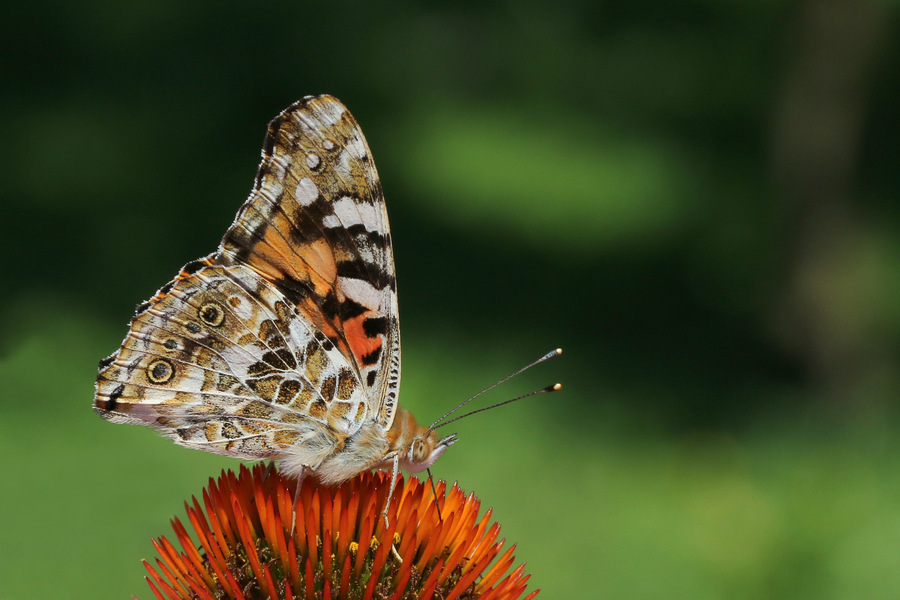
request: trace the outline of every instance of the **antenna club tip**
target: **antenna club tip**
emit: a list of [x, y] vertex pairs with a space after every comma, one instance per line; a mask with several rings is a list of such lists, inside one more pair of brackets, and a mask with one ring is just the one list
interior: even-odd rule
[[549, 352], [533, 363], [526, 368], [533, 366], [541, 362], [554, 358], [558, 356], [562, 353], [562, 348], [557, 348]]
[[552, 390], [555, 391], [560, 391], [562, 388], [563, 387], [561, 383], [556, 383], [556, 384], [552, 386]]

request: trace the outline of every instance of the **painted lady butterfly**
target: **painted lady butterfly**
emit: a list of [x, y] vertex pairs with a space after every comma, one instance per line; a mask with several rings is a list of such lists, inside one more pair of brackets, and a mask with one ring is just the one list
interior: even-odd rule
[[335, 484], [371, 468], [392, 466], [396, 478], [398, 466], [413, 473], [427, 469], [456, 439], [455, 434], [439, 439], [435, 431], [417, 424], [413, 416], [397, 403], [400, 374], [400, 346], [394, 262], [385, 203], [372, 156], [357, 122], [335, 97], [307, 97], [282, 112], [270, 123], [254, 188], [215, 253], [188, 264], [150, 300], [139, 305], [121, 348], [100, 363], [93, 409], [111, 422], [148, 425], [183, 446], [244, 459], [280, 459], [283, 473], [302, 477], [309, 472], [325, 484]]

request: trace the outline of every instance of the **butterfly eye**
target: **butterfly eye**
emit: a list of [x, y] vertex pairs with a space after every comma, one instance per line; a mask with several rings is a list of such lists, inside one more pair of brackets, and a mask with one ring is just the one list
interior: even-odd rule
[[422, 439], [418, 439], [414, 442], [413, 447], [412, 457], [415, 463], [419, 463], [424, 462], [428, 456], [428, 452], [426, 443]]
[[147, 375], [151, 382], [158, 384], [164, 384], [171, 380], [174, 375], [174, 369], [172, 365], [169, 361], [162, 359], [157, 359], [148, 365], [147, 370]]
[[207, 303], [199, 309], [198, 314], [201, 320], [208, 325], [215, 327], [220, 325], [224, 321], [225, 315], [223, 310], [218, 304], [212, 303]]

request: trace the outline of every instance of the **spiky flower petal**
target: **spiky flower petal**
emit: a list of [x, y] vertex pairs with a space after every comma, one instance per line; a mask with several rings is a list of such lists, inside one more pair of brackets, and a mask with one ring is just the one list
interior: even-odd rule
[[[390, 474], [366, 472], [335, 488], [322, 487], [307, 479], [299, 491], [295, 522], [292, 528], [295, 481], [283, 479], [273, 466], [258, 465], [251, 471], [242, 465], [239, 475], [225, 471], [202, 492], [202, 506], [195, 497], [185, 509], [198, 544], [177, 517], [172, 523], [181, 551], [163, 536], [153, 542], [160, 556], [155, 567], [146, 562], [151, 590], [158, 599], [329, 599], [333, 598], [372, 599], [516, 599], [524, 592], [529, 575], [523, 575], [524, 564], [508, 573], [514, 561], [514, 545], [499, 556], [505, 541], [497, 542], [500, 526], [490, 522], [490, 509], [479, 520], [480, 501], [473, 495], [466, 496], [455, 484], [444, 498], [445, 483], [436, 485], [440, 510], [430, 487], [413, 478], [407, 481], [400, 479], [389, 507], [387, 528], [381, 514], [390, 485]], [[392, 544], [402, 560], [393, 557]]]

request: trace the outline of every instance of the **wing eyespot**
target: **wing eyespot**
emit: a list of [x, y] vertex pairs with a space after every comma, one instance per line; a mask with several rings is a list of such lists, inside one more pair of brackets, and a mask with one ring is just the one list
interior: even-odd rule
[[217, 327], [222, 324], [225, 318], [225, 312], [219, 304], [213, 302], [209, 302], [201, 306], [198, 312], [199, 318], [205, 323], [213, 327]]
[[168, 360], [162, 359], [157, 359], [149, 364], [146, 371], [148, 379], [153, 383], [158, 384], [164, 384], [168, 382], [174, 377], [175, 371], [174, 367]]

